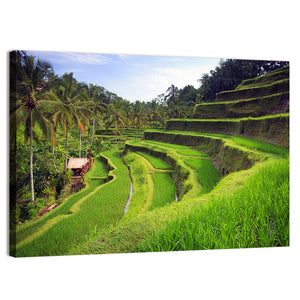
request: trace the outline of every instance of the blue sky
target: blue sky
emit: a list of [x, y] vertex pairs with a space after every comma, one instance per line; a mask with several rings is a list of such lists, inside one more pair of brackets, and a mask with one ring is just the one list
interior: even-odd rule
[[158, 95], [166, 92], [167, 88], [173, 84], [179, 88], [182, 88], [187, 85], [192, 85], [196, 88], [200, 87], [197, 79], [201, 78], [202, 74], [214, 69], [219, 64], [220, 58], [179, 57], [167, 56], [126, 55], [122, 54], [108, 54], [84, 53], [33, 51], [26, 51], [28, 55], [33, 55], [44, 61], [50, 62], [54, 69], [55, 73], [61, 75], [67, 73], [73, 72], [76, 79], [81, 82], [96, 84], [102, 86], [108, 90], [130, 101], [140, 100], [143, 101], [149, 101], [153, 99]]

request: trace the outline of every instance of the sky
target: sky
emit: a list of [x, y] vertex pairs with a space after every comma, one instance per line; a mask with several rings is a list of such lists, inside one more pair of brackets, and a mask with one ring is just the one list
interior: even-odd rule
[[61, 75], [72, 72], [74, 73], [74, 77], [80, 82], [95, 84], [102, 86], [107, 90], [114, 93], [123, 98], [133, 102], [137, 100], [146, 101], [150, 101], [166, 91], [172, 84], [180, 89], [187, 85], [193, 85], [196, 89], [200, 86], [197, 81], [203, 74], [215, 69], [221, 59], [217, 58], [183, 57], [138, 55], [116, 54], [84, 53], [60, 52], [34, 51], [25, 51], [29, 55], [37, 56], [41, 60], [51, 63], [56, 74]]

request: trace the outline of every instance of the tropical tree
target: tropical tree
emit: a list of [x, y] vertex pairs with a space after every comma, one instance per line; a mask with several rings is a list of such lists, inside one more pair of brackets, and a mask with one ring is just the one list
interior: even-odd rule
[[227, 59], [225, 60], [221, 59], [218, 66], [213, 70], [208, 73], [203, 74], [201, 78], [197, 80], [200, 84], [200, 87], [198, 91], [201, 95], [201, 101], [208, 102], [215, 101], [216, 93], [222, 92], [222, 91], [235, 89], [243, 80], [256, 77], [264, 74], [267, 72], [289, 65], [289, 62], [285, 61], [275, 61], [253, 60]]
[[27, 56], [26, 54], [20, 56], [17, 63], [15, 72], [18, 73], [15, 89], [12, 93], [15, 100], [15, 106], [11, 114], [10, 118], [11, 134], [15, 136], [17, 129], [23, 124], [25, 127], [24, 134], [25, 140], [30, 139], [30, 164], [29, 162], [30, 176], [31, 204], [35, 204], [34, 189], [33, 166], [33, 137], [34, 133], [33, 130], [36, 124], [41, 129], [45, 137], [53, 143], [55, 142], [54, 140], [53, 127], [49, 121], [45, 117], [43, 113], [52, 102], [44, 98], [47, 82], [48, 75], [52, 72], [52, 68], [50, 64], [41, 61], [32, 56]]
[[97, 116], [97, 114], [101, 113], [102, 115], [105, 111], [107, 105], [103, 102], [104, 96], [103, 98], [104, 92], [104, 88], [97, 85], [89, 84], [90, 85], [85, 85], [84, 88], [85, 90], [89, 101], [93, 102], [93, 104], [90, 108], [93, 114], [92, 119], [92, 133], [91, 144], [93, 144], [95, 128], [95, 124]]
[[91, 113], [87, 105], [86, 107], [84, 102], [85, 96], [83, 92], [79, 88], [77, 82], [73, 76], [73, 73], [65, 73], [59, 81], [56, 87], [49, 96], [53, 100], [57, 100], [57, 111], [54, 113], [53, 118], [54, 124], [61, 124], [64, 130], [66, 138], [66, 148], [65, 165], [65, 169], [67, 169], [68, 151], [68, 143], [69, 129], [75, 124], [81, 130], [85, 133], [85, 127], [81, 120], [84, 117], [85, 122], [87, 117]]
[[181, 118], [185, 117], [185, 105], [181, 102], [179, 98], [178, 97], [174, 99], [174, 100], [170, 105], [170, 117], [175, 118]]
[[144, 108], [144, 104], [138, 100], [133, 104], [133, 118], [132, 122], [133, 124], [136, 128], [136, 140], [138, 137], [138, 133], [141, 126], [143, 126], [145, 129], [145, 123], [144, 125], [145, 119], [145, 117], [143, 113]]
[[175, 100], [176, 96], [177, 98], [179, 94], [179, 91], [177, 87], [172, 84], [167, 90], [166, 93], [168, 94], [165, 97], [166, 102], [167, 100], [167, 105], [169, 109], [171, 103]]
[[[78, 106], [77, 104], [77, 114], [79, 118], [80, 121], [84, 127], [84, 128], [88, 128], [88, 127], [90, 123], [90, 117], [91, 117], [93, 113], [92, 110], [89, 110], [88, 107], [81, 106], [81, 104], [80, 102]], [[79, 132], [80, 130], [79, 139], [79, 158], [81, 158], [82, 140], [82, 132], [86, 133], [86, 130], [83, 130], [81, 125], [80, 127], [79, 125]], [[86, 153], [89, 146], [89, 136], [87, 139], [86, 149]]]
[[160, 108], [158, 101], [155, 99], [153, 99], [149, 104], [150, 113], [149, 116], [149, 121], [152, 121], [152, 127], [154, 127], [154, 122], [157, 122], [161, 120], [162, 116], [162, 115], [159, 108]]
[[[123, 99], [118, 97], [113, 101], [114, 102], [109, 104], [107, 114], [104, 119], [104, 120], [106, 124], [106, 128], [108, 128], [112, 126], [114, 126], [115, 130], [115, 149], [116, 151], [117, 144], [117, 140], [118, 130], [127, 126], [128, 126], [123, 108], [124, 104], [124, 100]], [[121, 136], [120, 139], [121, 141]]]
[[131, 120], [132, 120], [133, 110], [132, 104], [128, 101], [124, 101], [123, 104], [124, 118], [126, 122], [126, 132], [127, 132], [126, 136], [126, 140], [128, 140], [129, 129], [131, 125], [130, 119]]

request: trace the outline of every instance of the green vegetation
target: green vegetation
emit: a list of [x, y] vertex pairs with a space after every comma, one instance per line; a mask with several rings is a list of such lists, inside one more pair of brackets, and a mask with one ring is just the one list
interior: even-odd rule
[[[172, 136], [176, 137], [181, 136], [185, 136], [190, 138], [197, 137], [207, 137], [213, 139], [221, 139], [227, 141], [229, 140], [233, 142], [237, 145], [244, 146], [247, 148], [264, 152], [269, 153], [276, 154], [284, 157], [289, 154], [289, 150], [285, 148], [258, 140], [254, 139], [247, 138], [239, 136], [234, 136], [223, 134], [219, 134], [205, 133], [186, 131], [186, 132], [171, 130], [149, 130], [145, 132], [146, 139], [149, 134], [149, 137], [153, 135], [158, 137], [159, 136]], [[177, 147], [183, 147], [184, 150], [189, 146], [185, 146], [178, 144], [173, 144], [157, 141], [152, 139], [150, 140], [146, 140], [145, 143], [150, 142], [148, 143], [160, 145], [172, 148], [177, 149]]]
[[276, 115], [254, 118], [230, 119], [217, 119], [209, 120], [211, 119], [194, 120], [190, 119], [172, 120], [168, 121], [166, 128], [167, 130], [178, 131], [185, 131], [206, 133], [225, 134], [237, 136], [242, 136], [257, 139], [287, 148], [289, 147], [289, 114], [280, 114]]
[[262, 86], [241, 89], [237, 90], [227, 91], [221, 92], [216, 95], [216, 101], [238, 100], [243, 99], [250, 99], [256, 97], [263, 97], [269, 95], [286, 92], [290, 91], [289, 90], [289, 79], [285, 79], [280, 81]]
[[202, 159], [187, 158], [183, 160], [185, 164], [186, 164], [197, 171], [199, 175], [199, 183], [201, 184], [202, 188], [202, 189], [198, 195], [199, 196], [206, 193], [210, 192], [216, 185], [219, 181], [219, 174], [215, 168], [210, 160]]
[[177, 153], [185, 156], [203, 157], [208, 157], [208, 155], [204, 153], [199, 152], [198, 150], [190, 149], [183, 149], [181, 150], [177, 150]]
[[257, 77], [249, 79], [243, 80], [241, 84], [236, 87], [237, 90], [240, 89], [248, 88], [250, 86], [252, 87], [265, 85], [271, 83], [289, 78], [289, 66], [281, 68], [269, 72], [264, 75]]
[[95, 189], [84, 197], [82, 197], [69, 210], [70, 214], [58, 216], [57, 218], [52, 218], [50, 222], [46, 223], [36, 234], [34, 239], [30, 239], [30, 241], [19, 246], [17, 244], [16, 256], [33, 256], [56, 255], [61, 255], [66, 254], [69, 249], [73, 246], [84, 241], [90, 232], [94, 232], [98, 229], [118, 222], [124, 213], [124, 206], [129, 195], [130, 183], [127, 167], [123, 164], [119, 155], [121, 151], [105, 152], [105, 155], [115, 168], [112, 172], [114, 178], [109, 182]]
[[162, 159], [158, 158], [143, 152], [137, 151], [136, 153], [142, 156], [148, 160], [153, 166], [154, 168], [158, 169], [167, 170], [171, 170], [172, 168], [169, 164], [165, 163]]
[[57, 208], [51, 211], [38, 220], [33, 222], [29, 222], [21, 226], [17, 229], [16, 240], [17, 246], [21, 242], [27, 238], [40, 230], [46, 223], [55, 218], [59, 216], [67, 215], [70, 213], [70, 209], [81, 199], [84, 198], [103, 183], [103, 180], [86, 180], [87, 186], [79, 192], [71, 195]]
[[169, 174], [165, 173], [153, 173], [152, 176], [154, 183], [154, 193], [151, 205], [149, 209], [152, 210], [159, 207], [169, 204], [174, 201], [175, 201], [176, 194], [176, 190], [175, 185], [171, 178]]
[[148, 240], [141, 242], [139, 246], [139, 251], [164, 251], [218, 249], [260, 247], [289, 246], [289, 165], [287, 160], [280, 161], [273, 161], [266, 166], [258, 171], [255, 177], [249, 178], [244, 185], [232, 193], [227, 194], [217, 197], [213, 197], [207, 202], [203, 203], [202, 207], [186, 215], [179, 215], [177, 219], [168, 223], [164, 228], [157, 232]]
[[95, 160], [93, 167], [89, 173], [89, 176], [92, 178], [107, 178], [108, 174], [107, 168], [103, 161], [99, 160], [101, 159], [97, 157]]
[[[201, 85], [198, 91], [200, 95], [199, 100], [202, 102], [214, 102], [217, 94], [223, 91], [233, 90], [246, 79], [252, 79], [258, 76], [265, 75], [275, 70], [280, 70], [280, 68], [288, 66], [290, 62], [267, 61], [263, 61], [232, 59], [225, 60], [221, 60], [219, 66], [217, 66], [215, 70], [211, 70], [209, 74], [203, 74], [200, 80]], [[272, 82], [279, 79], [277, 78], [273, 78]], [[265, 85], [268, 82], [264, 82]]]
[[153, 183], [151, 177], [148, 173], [148, 169], [143, 159], [138, 155], [131, 152], [126, 154], [123, 158], [126, 164], [130, 169], [131, 176], [133, 184], [133, 193], [129, 204], [128, 211], [125, 215], [123, 219], [129, 219], [133, 216], [141, 213], [148, 206], [152, 199], [153, 189]]
[[[180, 89], [173, 85], [150, 102], [136, 101], [132, 103], [98, 85], [79, 83], [72, 73], [56, 76], [50, 65], [40, 62], [20, 51], [13, 51], [10, 63], [12, 81], [10, 94], [11, 104], [10, 109], [11, 135], [10, 164], [16, 171], [16, 176], [10, 176], [10, 253], [17, 257], [30, 256], [131, 252], [265, 247], [289, 246], [289, 71], [288, 62], [222, 60], [216, 70], [202, 76], [199, 90], [190, 85]], [[87, 157], [92, 166], [88, 164], [81, 169], [67, 170], [68, 158]], [[53, 203], [58, 206], [40, 217], [39, 212]], [[81, 175], [81, 186], [74, 184], [79, 176], [71, 179], [74, 172]], [[205, 103], [216, 99], [222, 102]]]
[[194, 113], [193, 118], [206, 119], [214, 118], [219, 119], [239, 118], [250, 117], [255, 117], [266, 116], [275, 111], [277, 113], [285, 113], [289, 111], [289, 92], [279, 93], [256, 98], [249, 99], [235, 100], [230, 100], [223, 102], [203, 103], [199, 104], [194, 107]]
[[[266, 153], [270, 153], [285, 157], [289, 156], [289, 150], [285, 148], [275, 145], [258, 140], [254, 139], [247, 138], [239, 136], [234, 136], [223, 134], [202, 133], [196, 132], [186, 132], [171, 130], [149, 130], [145, 133], [162, 133], [174, 135], [200, 136], [216, 138], [228, 139], [233, 141], [237, 145], [243, 146], [249, 149], [261, 151]], [[180, 148], [178, 149], [187, 149], [189, 146], [185, 146], [176, 144], [171, 144], [152, 140], [150, 141], [144, 141], [150, 143], [164, 146], [176, 149]]]

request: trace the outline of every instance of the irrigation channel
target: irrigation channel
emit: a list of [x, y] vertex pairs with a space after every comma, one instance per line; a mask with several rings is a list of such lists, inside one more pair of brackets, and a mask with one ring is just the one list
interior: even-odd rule
[[[128, 170], [129, 170], [130, 186], [130, 192], [129, 196], [125, 205], [124, 212], [123, 216], [128, 212], [130, 201], [132, 197], [133, 191], [133, 182], [131, 174], [131, 171], [129, 166], [127, 166]], [[178, 202], [178, 199], [177, 192], [175, 189], [175, 202]], [[123, 157], [122, 159], [123, 163], [126, 164], [124, 160], [123, 161]]]
[[130, 188], [130, 192], [129, 196], [125, 205], [124, 214], [125, 215], [128, 211], [129, 204], [133, 193], [133, 183], [131, 175], [130, 168], [128, 167], [129, 172], [129, 176], [131, 185]]

